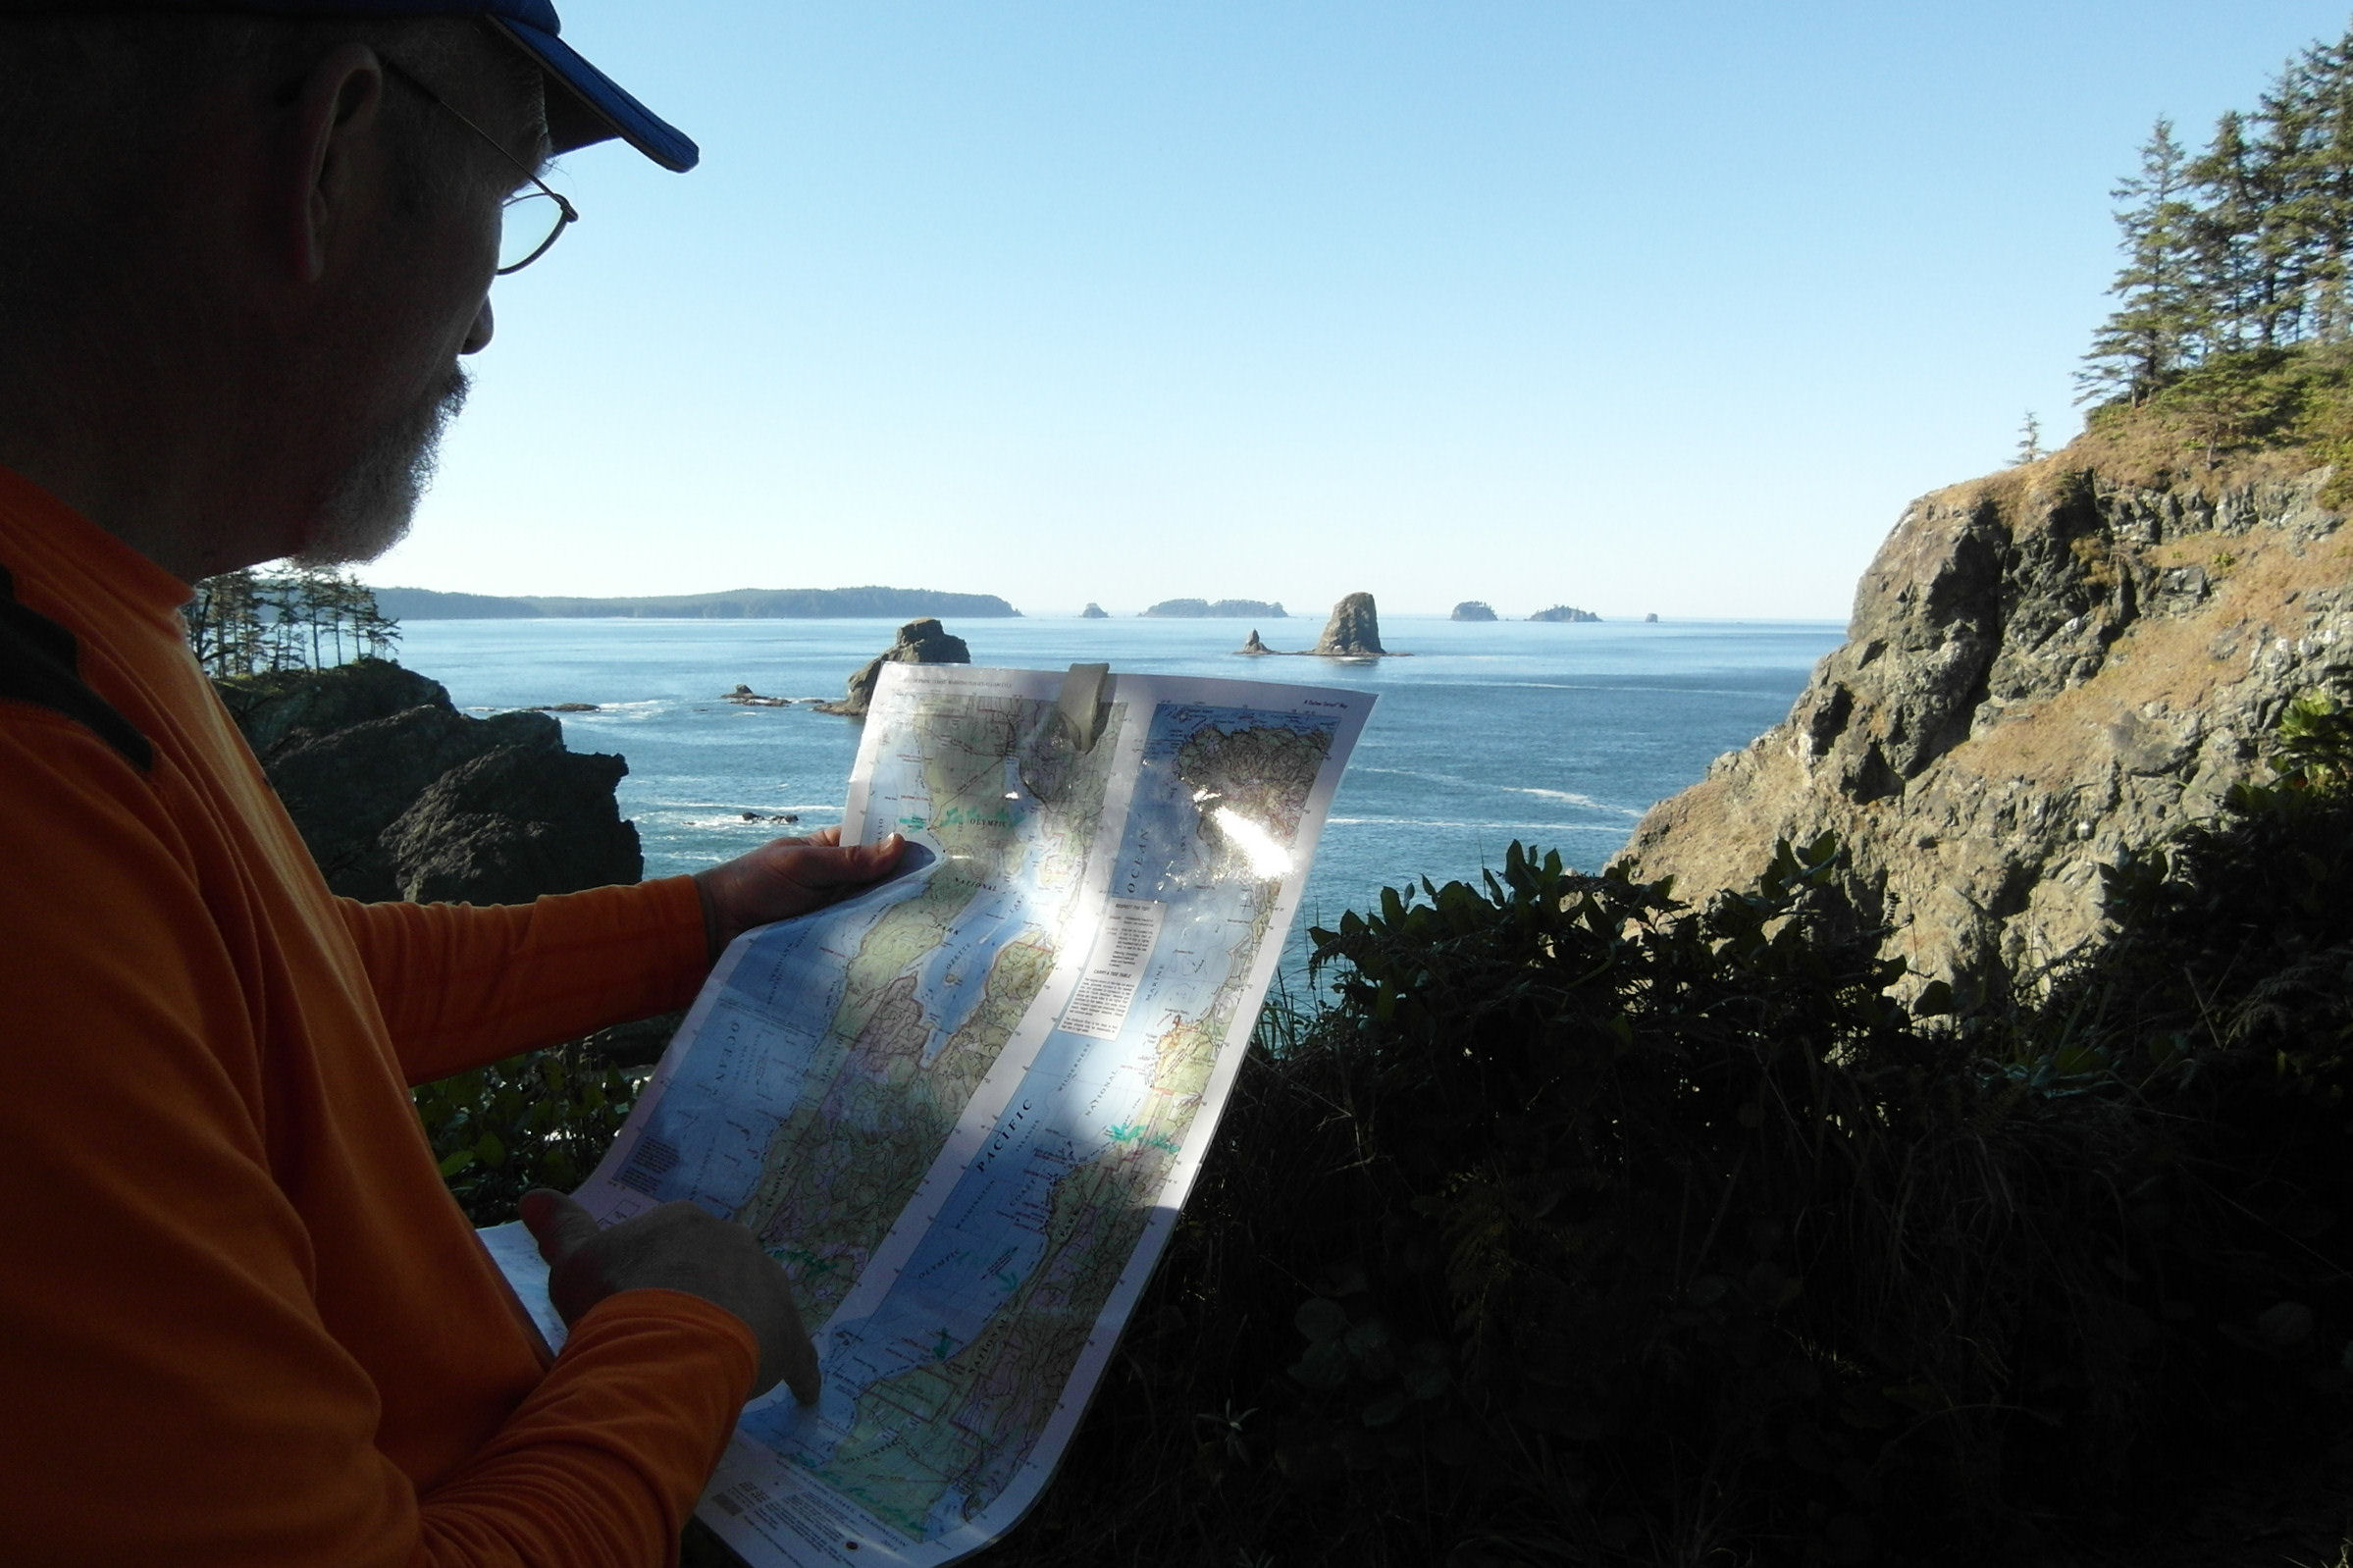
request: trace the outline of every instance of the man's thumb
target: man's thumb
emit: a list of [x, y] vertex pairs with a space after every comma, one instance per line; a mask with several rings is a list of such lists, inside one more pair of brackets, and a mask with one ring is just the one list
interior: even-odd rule
[[549, 1188], [535, 1188], [523, 1195], [518, 1206], [521, 1220], [536, 1241], [543, 1260], [553, 1268], [600, 1233], [601, 1228], [585, 1208], [570, 1197]]
[[810, 884], [825, 887], [852, 886], [873, 881], [888, 873], [900, 859], [905, 846], [904, 836], [894, 833], [875, 844], [844, 847], [811, 855], [808, 864], [813, 874], [807, 879]]

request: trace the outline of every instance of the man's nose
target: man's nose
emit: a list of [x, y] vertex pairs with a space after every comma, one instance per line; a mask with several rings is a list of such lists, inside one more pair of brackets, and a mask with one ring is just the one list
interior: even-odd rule
[[494, 335], [494, 321], [492, 305], [486, 296], [481, 306], [474, 323], [461, 348], [461, 353], [470, 354], [478, 352], [489, 344]]

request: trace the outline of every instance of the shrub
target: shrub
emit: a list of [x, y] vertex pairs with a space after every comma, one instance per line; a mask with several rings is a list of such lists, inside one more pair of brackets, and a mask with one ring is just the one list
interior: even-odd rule
[[642, 1080], [577, 1042], [524, 1054], [417, 1087], [412, 1096], [445, 1180], [472, 1222], [481, 1227], [513, 1220], [521, 1193], [539, 1185], [569, 1191], [587, 1178], [624, 1123]]

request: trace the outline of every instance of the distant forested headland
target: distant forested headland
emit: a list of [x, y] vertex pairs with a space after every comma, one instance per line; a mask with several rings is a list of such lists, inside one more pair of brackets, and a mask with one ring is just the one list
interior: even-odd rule
[[1171, 618], [1247, 618], [1280, 619], [1288, 618], [1281, 602], [1238, 599], [1227, 599], [1214, 601], [1195, 598], [1184, 598], [1160, 601], [1140, 612], [1143, 616]]
[[837, 589], [761, 590], [744, 589], [695, 595], [610, 598], [500, 597], [395, 587], [374, 589], [375, 601], [382, 613], [395, 620], [570, 617], [725, 618], [896, 618], [932, 617], [990, 618], [1020, 617], [1020, 611], [997, 596], [868, 586]]

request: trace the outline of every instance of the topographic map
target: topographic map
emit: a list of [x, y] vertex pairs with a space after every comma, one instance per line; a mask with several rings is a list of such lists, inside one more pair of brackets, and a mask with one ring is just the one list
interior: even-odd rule
[[[824, 1392], [811, 1409], [779, 1392], [748, 1407], [700, 1515], [751, 1564], [944, 1564], [979, 1547], [1016, 1522], [1052, 1473], [1191, 1183], [1278, 960], [1333, 790], [1373, 701], [1361, 691], [1126, 675], [1085, 689], [1094, 721], [1075, 719], [1062, 674], [887, 663], [865, 725], [846, 811], [845, 842], [907, 834], [917, 868], [845, 905], [746, 934], [723, 957], [582, 1201], [607, 1223], [681, 1198], [750, 1226], [794, 1278], [823, 1364]], [[559, 1335], [528, 1239], [508, 1228], [485, 1235], [550, 1333]]]

